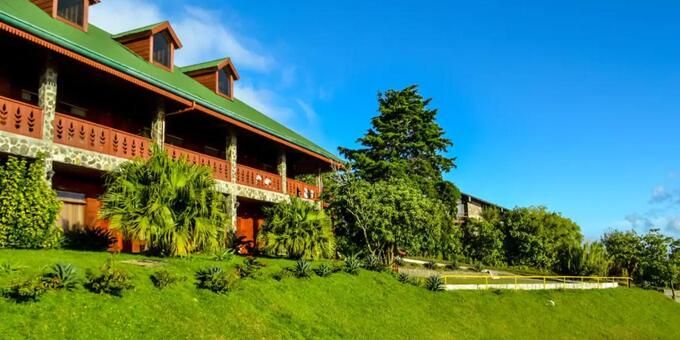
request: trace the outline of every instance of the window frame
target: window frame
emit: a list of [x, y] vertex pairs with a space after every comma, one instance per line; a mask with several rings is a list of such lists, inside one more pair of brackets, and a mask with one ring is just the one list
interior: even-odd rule
[[54, 0], [53, 5], [53, 11], [52, 16], [56, 19], [74, 27], [87, 32], [88, 27], [89, 15], [89, 0], [82, 0], [82, 18], [83, 22], [80, 24], [71, 21], [66, 18], [59, 15], [58, 12], [59, 5], [61, 0]]
[[[233, 76], [227, 69], [228, 68], [224, 67], [217, 70], [216, 83], [217, 81], [216, 91], [219, 95], [223, 96], [229, 99], [233, 99], [233, 95], [234, 91], [233, 86], [234, 85]], [[223, 93], [221, 90], [221, 85], [222, 83], [220, 78], [222, 73], [226, 76], [227, 88], [227, 93]]]
[[[150, 40], [150, 59], [152, 63], [161, 67], [169, 71], [172, 71], [174, 62], [174, 44], [170, 35], [169, 37], [169, 33], [164, 30], [158, 32], [151, 35]], [[162, 35], [167, 43], [168, 49], [168, 61], [169, 65], [166, 65], [156, 60], [155, 55], [155, 50], [156, 46], [155, 45], [157, 35]]]

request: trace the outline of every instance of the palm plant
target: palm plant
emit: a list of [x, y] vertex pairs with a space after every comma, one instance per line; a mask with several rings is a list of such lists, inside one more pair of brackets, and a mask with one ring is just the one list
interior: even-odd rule
[[191, 164], [184, 160], [174, 161], [157, 146], [153, 146], [153, 155], [147, 160], [138, 159], [123, 164], [107, 176], [106, 186], [107, 190], [102, 199], [101, 218], [110, 220], [111, 229], [120, 230], [126, 238], [147, 241], [149, 248], [164, 255], [185, 257], [196, 251], [212, 251], [225, 244], [228, 233], [229, 219], [226, 197], [215, 190], [215, 182], [208, 167]]
[[428, 290], [436, 292], [445, 290], [445, 285], [444, 281], [441, 276], [435, 275], [428, 277], [425, 282], [425, 286]]
[[352, 275], [358, 275], [359, 271], [363, 264], [362, 262], [357, 255], [351, 255], [345, 259], [344, 266], [344, 271]]
[[77, 272], [74, 266], [70, 264], [62, 264], [58, 263], [53, 266], [50, 272], [43, 274], [42, 279], [46, 286], [52, 289], [64, 289], [71, 290], [75, 288], [78, 283], [78, 279]]
[[265, 250], [275, 255], [283, 255], [291, 258], [302, 259], [314, 259], [324, 257], [332, 257], [335, 249], [335, 243], [330, 219], [326, 215], [323, 210], [318, 209], [311, 204], [298, 198], [292, 198], [290, 203], [283, 202], [273, 206], [265, 208], [266, 222], [258, 236], [259, 243], [264, 245]]
[[309, 278], [311, 275], [311, 266], [309, 262], [304, 260], [298, 260], [293, 268], [293, 272], [297, 278]]
[[313, 271], [320, 277], [326, 277], [330, 276], [333, 272], [333, 268], [325, 264], [321, 264]]

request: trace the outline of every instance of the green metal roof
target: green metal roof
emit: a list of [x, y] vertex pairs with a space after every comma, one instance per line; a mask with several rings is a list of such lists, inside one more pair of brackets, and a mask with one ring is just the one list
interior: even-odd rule
[[216, 67], [220, 64], [228, 59], [229, 58], [221, 58], [219, 59], [201, 63], [198, 64], [181, 67], [181, 71], [185, 73], [191, 72], [193, 71]]
[[84, 32], [52, 17], [27, 0], [0, 0], [0, 21], [28, 32], [53, 43], [173, 93], [188, 100], [195, 101], [199, 104], [255, 127], [320, 155], [339, 161], [339, 158], [299, 134], [251, 107], [236, 98], [232, 101], [220, 96], [184, 74], [184, 70], [176, 66], [171, 72], [151, 64], [113, 39], [111, 34], [93, 25], [89, 25], [88, 32]]

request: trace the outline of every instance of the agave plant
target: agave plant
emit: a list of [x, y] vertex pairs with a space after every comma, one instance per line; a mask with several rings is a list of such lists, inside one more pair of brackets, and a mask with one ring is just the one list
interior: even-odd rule
[[42, 275], [42, 279], [45, 284], [48, 288], [55, 289], [64, 289], [71, 290], [77, 287], [78, 281], [77, 271], [74, 266], [70, 264], [58, 264], [60, 263], [54, 265], [51, 269], [51, 271]]
[[101, 218], [110, 220], [111, 229], [120, 230], [126, 238], [146, 241], [151, 249], [165, 255], [185, 257], [196, 251], [213, 251], [226, 242], [230, 220], [225, 196], [216, 191], [210, 168], [189, 163], [182, 159], [175, 161], [165, 154], [159, 147], [154, 145], [152, 150], [153, 156], [146, 160], [139, 159], [124, 163], [117, 169], [107, 175], [106, 192], [102, 197]]
[[374, 271], [378, 271], [379, 272], [384, 270], [385, 268], [384, 264], [378, 256], [371, 254], [369, 254], [364, 260], [364, 267], [368, 270]]
[[348, 257], [345, 259], [344, 267], [344, 271], [352, 275], [358, 275], [359, 271], [362, 266], [362, 262], [361, 261], [357, 255], [353, 255]]
[[232, 260], [235, 254], [235, 250], [233, 249], [227, 249], [214, 255], [213, 259], [216, 261], [224, 262], [228, 262]]
[[309, 262], [304, 260], [298, 260], [293, 268], [293, 272], [296, 277], [301, 278], [309, 278], [311, 275], [311, 266]]
[[266, 251], [275, 255], [281, 255], [297, 259], [314, 259], [334, 256], [335, 242], [330, 220], [323, 211], [313, 205], [298, 198], [292, 198], [290, 203], [283, 202], [273, 206], [265, 208], [266, 221], [258, 236], [259, 243], [263, 244]]
[[0, 275], [11, 274], [11, 273], [19, 271], [27, 267], [22, 266], [19, 266], [14, 264], [10, 262], [5, 262], [0, 264]]
[[402, 273], [398, 273], [397, 278], [400, 283], [407, 283], [410, 281], [410, 277], [408, 274], [401, 272]]
[[425, 286], [428, 290], [436, 292], [445, 290], [445, 283], [441, 276], [437, 275], [433, 275], [433, 276], [428, 277], [425, 282]]
[[333, 268], [325, 264], [321, 264], [313, 271], [320, 277], [326, 277], [330, 276], [333, 272]]

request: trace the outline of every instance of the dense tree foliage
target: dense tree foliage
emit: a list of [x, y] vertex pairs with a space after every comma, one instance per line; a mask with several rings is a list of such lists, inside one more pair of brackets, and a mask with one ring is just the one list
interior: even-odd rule
[[210, 168], [191, 164], [183, 160], [173, 161], [158, 147], [154, 145], [153, 156], [146, 160], [139, 159], [124, 163], [117, 169], [107, 175], [106, 191], [102, 198], [101, 218], [110, 220], [110, 227], [115, 230], [119, 230], [129, 239], [146, 241], [150, 249], [161, 254], [173, 256], [186, 256], [198, 251], [213, 251], [224, 245], [228, 237], [230, 221], [225, 196], [215, 190], [215, 183]]
[[55, 192], [45, 180], [45, 165], [42, 158], [30, 162], [13, 157], [9, 157], [5, 165], [0, 165], [0, 248], [49, 248], [58, 246], [61, 239], [61, 231], [56, 222], [60, 207], [60, 203]]
[[329, 258], [334, 256], [335, 242], [330, 220], [323, 211], [309, 203], [297, 198], [292, 198], [290, 203], [284, 202], [265, 208], [266, 222], [258, 234], [258, 243], [264, 246], [265, 250], [273, 255], [281, 255], [297, 259], [316, 259], [324, 257]]
[[489, 209], [484, 211], [481, 218], [473, 218], [469, 219], [463, 224], [462, 229], [463, 233], [462, 242], [466, 256], [475, 261], [478, 261], [484, 264], [496, 266], [505, 263], [504, 236], [501, 226], [502, 216], [500, 212], [496, 209]]
[[379, 114], [371, 120], [372, 126], [365, 135], [358, 140], [363, 148], [357, 149], [340, 148], [340, 152], [348, 159], [359, 177], [369, 182], [387, 181], [395, 179], [413, 181], [420, 190], [430, 198], [444, 201], [450, 209], [455, 209], [456, 202], [460, 195], [455, 185], [442, 179], [442, 173], [450, 170], [455, 167], [455, 158], [450, 158], [443, 155], [452, 144], [450, 140], [444, 137], [444, 130], [436, 123], [437, 110], [428, 108], [432, 99], [424, 99], [418, 92], [418, 88], [414, 85], [401, 90], [390, 90], [378, 94]]
[[607, 276], [612, 263], [611, 257], [607, 252], [602, 243], [596, 242], [586, 242], [580, 245], [572, 245], [561, 250], [554, 269], [559, 273], [572, 275], [587, 276], [593, 275], [598, 276]]
[[412, 255], [422, 255], [450, 257], [460, 253], [460, 230], [453, 222], [453, 218], [440, 201], [428, 198], [408, 181], [381, 181], [370, 183], [350, 173], [339, 173], [334, 183], [326, 187], [326, 195], [331, 213], [335, 217], [336, 233], [341, 251], [345, 253], [367, 252], [383, 259], [386, 264], [390, 264], [399, 251], [405, 251]]
[[506, 212], [504, 219], [505, 250], [508, 264], [513, 265], [518, 265], [549, 269], [555, 265], [561, 250], [580, 245], [582, 238], [579, 226], [571, 220], [548, 210], [543, 207], [530, 207], [528, 208], [517, 208]]
[[632, 231], [615, 231], [606, 234], [602, 237], [602, 241], [607, 251], [612, 257], [612, 275], [628, 276], [632, 277], [636, 276], [640, 261], [642, 242], [641, 238], [636, 232]]

